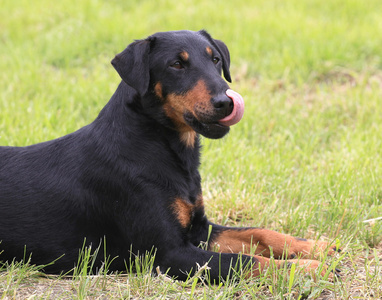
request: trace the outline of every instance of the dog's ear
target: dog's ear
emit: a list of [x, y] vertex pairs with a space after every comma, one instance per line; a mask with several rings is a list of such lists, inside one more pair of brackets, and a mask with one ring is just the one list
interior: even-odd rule
[[225, 43], [219, 40], [215, 39], [213, 39], [207, 31], [203, 30], [199, 31], [199, 33], [200, 33], [209, 40], [218, 51], [221, 56], [222, 56], [223, 60], [223, 73], [225, 78], [228, 82], [232, 82], [229, 67], [230, 69], [230, 54], [228, 48], [225, 44]]
[[149, 84], [150, 79], [149, 70], [149, 55], [151, 40], [150, 38], [143, 40], [138, 40], [132, 43], [123, 51], [115, 56], [111, 63], [115, 69], [116, 69], [123, 81], [133, 88], [142, 96], [147, 92]]
[[230, 69], [230, 54], [228, 49], [224, 42], [214, 39], [214, 41], [216, 44], [217, 48], [219, 52], [223, 58], [223, 72], [224, 76], [228, 82], [232, 82], [229, 67]]

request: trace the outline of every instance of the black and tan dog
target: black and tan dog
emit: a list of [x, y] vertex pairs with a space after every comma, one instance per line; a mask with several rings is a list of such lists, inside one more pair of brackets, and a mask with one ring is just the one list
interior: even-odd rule
[[[172, 276], [183, 280], [199, 266], [208, 262], [212, 281], [224, 278], [235, 269], [247, 267], [251, 276], [257, 276], [268, 264], [271, 251], [276, 258], [281, 258], [288, 247], [288, 258], [292, 259], [299, 255], [314, 257], [317, 250], [336, 251], [335, 247], [323, 242], [301, 239], [260, 228], [229, 228], [213, 224], [205, 216], [200, 176], [198, 171], [200, 151], [199, 134], [215, 140], [227, 134], [230, 126], [238, 122], [243, 114], [243, 99], [231, 90], [221, 75], [222, 70], [227, 81], [231, 81], [229, 68], [230, 60], [228, 49], [223, 42], [214, 39], [206, 32], [179, 31], [159, 33], [132, 43], [111, 62], [123, 79], [115, 93], [94, 122], [69, 135], [50, 141], [26, 147], [0, 147], [0, 261], [21, 260], [30, 255], [33, 264], [46, 264], [59, 258], [54, 264], [46, 267], [45, 272], [56, 273], [70, 270], [74, 267], [83, 244], [96, 246], [105, 239], [107, 256], [116, 257], [109, 270], [125, 270], [132, 253], [141, 254], [156, 248], [155, 265]], [[309, 269], [318, 268], [319, 261], [308, 260], [293, 260]], [[105, 255], [99, 254], [95, 266], [100, 266]], [[275, 264], [282, 266], [286, 262], [278, 259]], [[257, 255], [248, 255], [253, 246]], [[208, 251], [199, 245], [208, 244]]]

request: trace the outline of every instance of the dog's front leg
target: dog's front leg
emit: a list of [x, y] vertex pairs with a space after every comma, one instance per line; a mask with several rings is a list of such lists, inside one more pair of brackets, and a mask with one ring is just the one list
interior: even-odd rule
[[228, 253], [241, 253], [261, 255], [268, 258], [272, 255], [276, 258], [293, 258], [297, 257], [312, 258], [318, 258], [322, 252], [327, 251], [330, 256], [336, 251], [340, 251], [336, 246], [324, 241], [318, 241], [298, 238], [270, 230], [258, 228], [230, 228], [212, 224], [212, 231], [209, 243], [209, 248], [219, 252]]
[[262, 257], [251, 256], [232, 253], [221, 253], [205, 250], [190, 244], [186, 246], [174, 248], [164, 256], [159, 258], [158, 263], [161, 270], [171, 276], [181, 280], [185, 280], [199, 271], [204, 266], [208, 271], [206, 274], [209, 280], [215, 283], [239, 276], [244, 276], [249, 279], [259, 276], [262, 271], [269, 265], [269, 260]]
[[[212, 283], [216, 283], [239, 276], [249, 279], [257, 277], [266, 271], [265, 270], [272, 265], [270, 259], [262, 256], [231, 253], [220, 253], [204, 250], [191, 245], [190, 247], [176, 248], [167, 254], [165, 259], [161, 260], [160, 264], [161, 270], [171, 276], [181, 280], [185, 280], [199, 271], [204, 265], [208, 271], [205, 275]], [[292, 264], [296, 264], [302, 267], [305, 273], [309, 273], [316, 272], [322, 263], [316, 260], [300, 259], [293, 259], [291, 260], [274, 260], [273, 263], [276, 268], [282, 268], [286, 267], [289, 269]], [[324, 276], [327, 270], [327, 266], [322, 266], [320, 275]]]
[[[273, 256], [275, 258], [284, 260], [273, 260], [276, 268], [288, 267], [294, 264], [301, 266], [305, 273], [312, 273], [320, 268], [322, 277], [327, 271], [328, 267], [316, 259], [325, 251], [331, 256], [336, 251], [341, 251], [335, 246], [326, 242], [298, 238], [270, 230], [258, 228], [230, 228], [209, 223], [212, 228], [211, 235], [208, 245], [211, 250], [223, 253], [241, 253], [249, 255], [255, 258], [258, 263], [257, 271], [261, 272], [265, 268], [269, 267], [270, 263], [269, 257]], [[337, 275], [339, 270], [335, 270]]]

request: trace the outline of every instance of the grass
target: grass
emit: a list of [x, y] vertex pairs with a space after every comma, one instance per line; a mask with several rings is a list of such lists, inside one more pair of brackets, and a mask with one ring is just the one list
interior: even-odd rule
[[382, 216], [382, 163], [381, 158], [382, 138], [382, 42], [380, 37], [382, 4], [379, 0], [287, 1], [266, 0], [208, 1], [178, 1], [170, 0], [148, 1], [95, 1], [1, 0], [0, 10], [0, 145], [27, 145], [58, 137], [75, 130], [92, 121], [114, 92], [120, 79], [108, 62], [133, 39], [145, 37], [156, 31], [205, 28], [216, 38], [223, 39], [231, 50], [233, 83], [231, 87], [242, 94], [246, 102], [245, 119], [233, 127], [230, 136], [218, 141], [204, 140], [201, 172], [207, 213], [212, 221], [233, 226], [260, 226], [303, 237], [337, 241], [344, 247], [344, 254], [326, 260], [342, 269], [342, 280], [336, 282], [304, 276], [298, 268], [289, 274], [284, 270], [268, 269], [268, 274], [253, 282], [240, 281], [216, 286], [197, 282], [197, 277], [190, 278], [185, 284], [161, 275], [154, 277], [149, 274], [150, 258], [143, 262], [139, 273], [109, 274], [104, 270], [98, 275], [89, 275], [85, 264], [92, 262], [89, 252], [73, 277], [53, 277], [42, 274], [39, 267], [13, 262], [2, 266], [0, 273], [0, 291], [3, 299], [54, 299], [153, 298], [176, 299], [190, 298], [221, 299], [241, 298], [280, 299], [343, 299], [348, 298], [377, 299], [382, 297], [382, 220], [368, 221]]

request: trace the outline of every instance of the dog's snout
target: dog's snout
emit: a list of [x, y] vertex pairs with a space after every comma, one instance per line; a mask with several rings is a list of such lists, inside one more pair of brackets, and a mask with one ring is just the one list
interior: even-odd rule
[[234, 106], [232, 99], [227, 96], [228, 95], [223, 94], [215, 97], [212, 99], [212, 103], [215, 109], [222, 113], [222, 115], [226, 116], [230, 114], [231, 113], [233, 109], [233, 104]]

